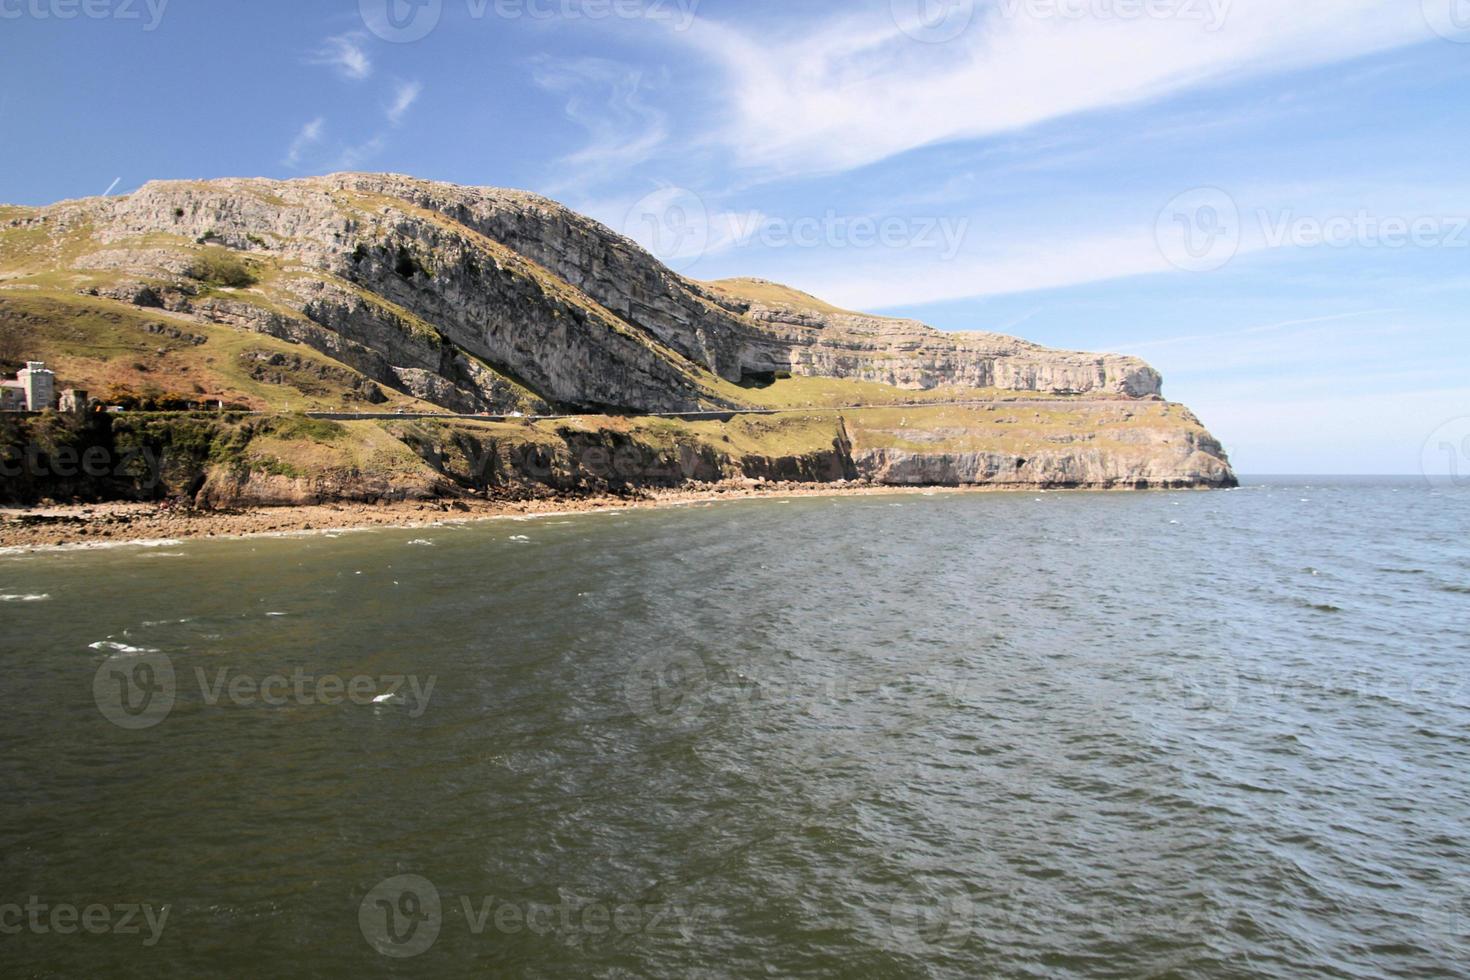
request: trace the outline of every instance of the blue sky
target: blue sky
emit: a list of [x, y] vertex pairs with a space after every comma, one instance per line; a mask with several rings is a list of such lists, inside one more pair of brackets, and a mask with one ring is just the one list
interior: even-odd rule
[[1470, 0], [294, 0], [0, 0], [0, 201], [31, 204], [132, 189], [151, 179], [257, 175], [285, 178], [355, 168], [542, 191], [637, 238], [681, 271], [701, 279], [752, 274], [793, 284], [844, 306], [917, 317], [942, 328], [1008, 331], [1046, 344], [1143, 355], [1165, 374], [1167, 395], [1190, 405], [1226, 444], [1242, 473], [1412, 473], [1455, 463], [1470, 474], [1470, 40]]

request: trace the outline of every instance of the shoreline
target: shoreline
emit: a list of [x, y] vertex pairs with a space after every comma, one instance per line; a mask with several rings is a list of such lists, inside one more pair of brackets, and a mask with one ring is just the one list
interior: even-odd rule
[[690, 488], [647, 490], [636, 496], [590, 495], [559, 495], [522, 501], [467, 499], [366, 503], [328, 503], [202, 511], [163, 507], [155, 503], [121, 502], [0, 507], [0, 554], [87, 550], [123, 546], [169, 545], [194, 540], [231, 540], [381, 529], [412, 530], [440, 525], [677, 507], [728, 501], [863, 496], [989, 493], [1142, 492], [1134, 488], [1049, 488], [1030, 486], [883, 486], [827, 484], [749, 484], [739, 483]]

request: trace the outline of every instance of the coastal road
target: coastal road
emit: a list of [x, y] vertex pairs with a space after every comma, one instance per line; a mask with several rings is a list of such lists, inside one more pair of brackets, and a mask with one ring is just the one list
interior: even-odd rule
[[[338, 421], [369, 420], [452, 420], [486, 422], [531, 422], [616, 417], [639, 418], [662, 418], [686, 421], [728, 421], [735, 417], [749, 415], [775, 415], [799, 413], [844, 413], [860, 411], [913, 408], [956, 407], [1054, 408], [1063, 407], [1174, 404], [1166, 401], [1147, 399], [1059, 399], [909, 402], [871, 405], [825, 406], [797, 406], [778, 408], [749, 408], [660, 413], [646, 412], [624, 415], [612, 415], [608, 413], [581, 413], [538, 415], [498, 415], [439, 413], [302, 412], [308, 418]], [[246, 414], [276, 414], [262, 412]]]

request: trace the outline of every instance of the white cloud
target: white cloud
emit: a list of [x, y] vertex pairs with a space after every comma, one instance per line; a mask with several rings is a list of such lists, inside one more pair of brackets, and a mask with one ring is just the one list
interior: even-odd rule
[[573, 172], [552, 184], [551, 194], [562, 188], [584, 188], [588, 181], [620, 176], [618, 169], [635, 166], [651, 157], [664, 143], [668, 134], [667, 115], [643, 102], [642, 93], [649, 80], [645, 72], [611, 61], [591, 57], [568, 60], [541, 58], [534, 63], [533, 80], [544, 89], [566, 97], [565, 114], [588, 132], [590, 143], [559, 161]]
[[385, 149], [387, 142], [383, 135], [379, 134], [360, 144], [344, 147], [337, 159], [333, 169], [348, 171], [356, 170], [365, 162], [377, 156]]
[[995, 243], [983, 251], [945, 262], [937, 256], [881, 250], [834, 252], [825, 257], [827, 266], [803, 277], [802, 287], [837, 305], [864, 310], [1047, 290], [1138, 275], [1175, 271], [1158, 247], [1150, 230], [1134, 233], [1098, 234], [1091, 237], [1063, 236], [1026, 242]]
[[408, 111], [416, 102], [422, 93], [423, 87], [421, 83], [415, 81], [406, 83], [400, 83], [397, 88], [394, 99], [387, 110], [387, 118], [394, 125], [400, 124]]
[[359, 81], [367, 79], [373, 73], [373, 64], [364, 47], [366, 36], [359, 31], [327, 38], [319, 49], [310, 56], [309, 63], [333, 68], [349, 79]]
[[[950, 259], [931, 251], [898, 248], [780, 250], [791, 271], [784, 276], [838, 305], [856, 309], [876, 309], [1051, 290], [1137, 276], [1160, 274], [1208, 278], [1216, 270], [1247, 263], [1311, 262], [1346, 253], [1400, 254], [1411, 249], [1387, 247], [1388, 230], [1395, 222], [1406, 229], [1425, 219], [1430, 230], [1464, 251], [1470, 240], [1469, 187], [1449, 182], [1412, 185], [1381, 181], [1346, 180], [1314, 183], [1243, 184], [1234, 190], [1232, 204], [1238, 211], [1238, 245], [1226, 245], [1209, 271], [1185, 271], [1173, 234], [1163, 234], [1153, 219], [1164, 202], [1144, 200], [1122, 211], [1104, 213], [1098, 196], [1080, 195], [1075, 203], [1076, 223], [1049, 218], [1026, 221], [1009, 212], [979, 213], [962, 251]], [[1346, 239], [1278, 238], [1282, 227], [1299, 225], [1312, 230], [1323, 226], [1348, 233]], [[1354, 229], [1360, 224], [1365, 231], [1361, 240]]]
[[285, 160], [286, 165], [293, 167], [299, 165], [306, 151], [321, 142], [324, 134], [325, 120], [319, 117], [307, 123], [299, 132], [290, 145]]
[[1014, 3], [984, 7], [966, 33], [945, 44], [923, 44], [903, 33], [883, 9], [832, 19], [799, 36], [759, 35], [703, 19], [681, 37], [724, 69], [729, 99], [713, 139], [731, 149], [740, 164], [775, 175], [833, 172], [862, 166], [918, 147], [1016, 130], [1075, 113], [1123, 106], [1165, 97], [1201, 84], [1330, 62], [1431, 38], [1417, 3], [1365, 0], [1234, 0], [1220, 30], [1191, 19], [1004, 16]]

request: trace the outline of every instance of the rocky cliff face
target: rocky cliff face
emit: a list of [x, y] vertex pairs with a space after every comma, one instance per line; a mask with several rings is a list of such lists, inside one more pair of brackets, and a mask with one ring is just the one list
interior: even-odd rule
[[1073, 395], [1115, 394], [1138, 398], [1161, 396], [1162, 378], [1139, 358], [1058, 351], [996, 333], [945, 333], [916, 321], [876, 317], [837, 309], [788, 287], [758, 279], [736, 279], [707, 284], [706, 295], [721, 306], [764, 325], [782, 337], [790, 356], [789, 370], [800, 374], [828, 377], [850, 377], [908, 389], [927, 389], [950, 386]]
[[[382, 383], [451, 409], [492, 408], [505, 403], [495, 375], [523, 384], [549, 403], [660, 412], [739, 402], [710, 381], [735, 382], [778, 373], [864, 380], [913, 389], [955, 386], [1069, 394], [1106, 393], [1143, 397], [1160, 393], [1160, 377], [1137, 359], [1059, 352], [996, 334], [946, 334], [915, 322], [801, 308], [796, 304], [748, 297], [733, 282], [706, 288], [672, 273], [628, 239], [549, 200], [521, 192], [461, 187], [386, 175], [349, 174], [295, 181], [236, 180], [149, 183], [131, 196], [70, 202], [9, 219], [14, 237], [39, 236], [80, 280], [102, 280], [101, 294], [142, 306], [160, 306], [307, 344]], [[252, 289], [201, 298], [187, 274], [200, 248], [214, 244], [246, 256], [259, 281]]]
[[[456, 186], [391, 175], [344, 174], [293, 181], [152, 182], [130, 196], [65, 202], [45, 209], [0, 208], [0, 325], [61, 367], [64, 382], [93, 387], [190, 388], [201, 399], [260, 409], [388, 406], [472, 414], [576, 412], [637, 414], [806, 405], [802, 379], [830, 379], [852, 386], [824, 394], [835, 407], [865, 403], [882, 384], [884, 404], [944, 388], [957, 400], [1023, 395], [1074, 400], [1067, 417], [1093, 425], [1084, 403], [1099, 400], [1161, 403], [1161, 377], [1138, 358], [1055, 351], [999, 334], [947, 334], [920, 324], [840, 310], [790, 289], [754, 279], [702, 284], [674, 274], [633, 242], [553, 202], [524, 192]], [[816, 480], [858, 476], [893, 483], [1005, 483], [1073, 485], [1218, 485], [1232, 479], [1223, 451], [1194, 421], [1158, 420], [1156, 442], [1062, 439], [1044, 425], [1027, 444], [972, 419], [955, 424], [983, 441], [952, 439], [954, 425], [918, 411], [890, 432], [869, 425], [832, 459], [752, 451], [749, 463], [720, 471]]]

